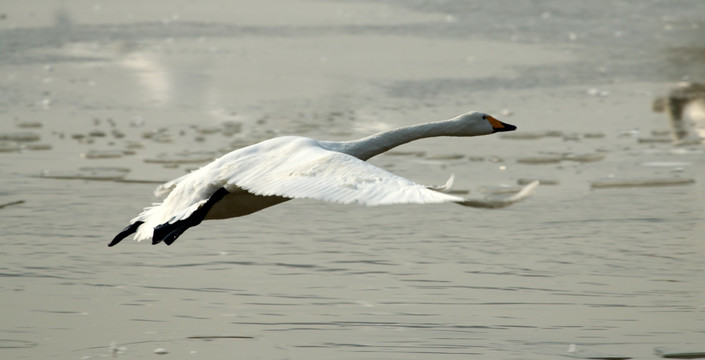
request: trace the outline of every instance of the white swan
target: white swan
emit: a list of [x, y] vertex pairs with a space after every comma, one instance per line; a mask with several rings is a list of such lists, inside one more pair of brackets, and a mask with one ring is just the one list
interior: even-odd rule
[[388, 204], [453, 202], [472, 207], [502, 207], [526, 197], [538, 183], [532, 183], [513, 196], [494, 202], [470, 200], [436, 191], [449, 188], [452, 181], [440, 188], [428, 188], [369, 164], [365, 160], [402, 144], [421, 138], [440, 136], [475, 136], [515, 130], [516, 126], [504, 123], [486, 114], [471, 112], [449, 120], [420, 124], [383, 132], [359, 140], [347, 141], [319, 141], [304, 137], [288, 136], [275, 138], [233, 151], [195, 171], [159, 186], [154, 193], [158, 197], [165, 197], [163, 203], [147, 208], [108, 244], [113, 246], [134, 232], [136, 240], [152, 239], [153, 245], [163, 241], [170, 246], [187, 228], [197, 225], [204, 219], [222, 219], [246, 215], [294, 198], [306, 198], [341, 203], [354, 203], [371, 206]]

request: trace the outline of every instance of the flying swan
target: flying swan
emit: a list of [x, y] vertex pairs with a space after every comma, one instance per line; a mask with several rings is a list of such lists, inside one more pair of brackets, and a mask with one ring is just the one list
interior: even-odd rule
[[367, 163], [365, 160], [403, 144], [417, 139], [440, 136], [476, 136], [515, 130], [516, 126], [504, 123], [484, 113], [470, 112], [448, 120], [409, 126], [383, 132], [354, 141], [319, 141], [304, 137], [290, 136], [278, 137], [232, 151], [197, 170], [161, 185], [155, 191], [155, 195], [165, 201], [146, 208], [108, 244], [113, 246], [135, 232], [134, 240], [152, 240], [152, 244], [163, 242], [170, 246], [187, 228], [200, 224], [203, 219], [222, 219], [247, 215], [294, 198], [306, 198], [346, 204], [351, 203], [372, 206], [379, 205], [416, 203], [420, 204], [453, 202], [470, 207], [502, 207], [525, 198], [538, 183], [531, 183], [512, 196], [496, 201], [472, 200], [440, 192], [451, 188], [453, 177], [442, 187], [426, 187]]

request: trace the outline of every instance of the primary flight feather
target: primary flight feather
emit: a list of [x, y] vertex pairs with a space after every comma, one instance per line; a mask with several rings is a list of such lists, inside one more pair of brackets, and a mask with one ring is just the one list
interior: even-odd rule
[[[414, 203], [420, 204], [454, 202], [462, 205], [476, 207], [502, 207], [525, 198], [538, 183], [530, 184], [513, 196], [493, 202], [465, 199], [418, 184], [370, 164], [365, 160], [402, 144], [422, 138], [440, 136], [476, 136], [515, 130], [515, 126], [504, 123], [484, 113], [470, 112], [449, 120], [413, 125], [383, 132], [359, 140], [347, 141], [319, 141], [305, 137], [289, 136], [275, 138], [232, 151], [195, 171], [159, 186], [155, 192], [155, 196], [164, 198], [163, 202], [147, 208], [110, 242], [108, 246], [113, 246], [134, 232], [136, 240], [152, 240], [153, 245], [163, 241], [170, 246], [187, 228], [197, 225], [204, 219], [222, 219], [246, 215], [294, 198], [306, 198], [346, 204], [351, 203], [371, 206], [378, 205]], [[453, 179], [442, 188], [449, 188]]]

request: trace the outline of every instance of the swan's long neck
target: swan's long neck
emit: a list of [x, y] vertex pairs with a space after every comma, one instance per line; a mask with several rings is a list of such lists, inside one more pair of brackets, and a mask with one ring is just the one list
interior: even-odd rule
[[340, 142], [328, 141], [321, 142], [321, 145], [332, 150], [342, 152], [360, 159], [365, 160], [403, 144], [419, 139], [431, 137], [444, 136], [459, 136], [458, 122], [453, 120], [440, 121], [404, 127], [382, 132], [357, 140]]

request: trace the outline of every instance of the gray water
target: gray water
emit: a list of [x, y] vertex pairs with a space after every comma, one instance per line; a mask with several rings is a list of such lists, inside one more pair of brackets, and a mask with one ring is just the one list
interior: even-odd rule
[[[323, 359], [448, 359], [657, 358], [664, 353], [705, 351], [705, 246], [705, 147], [671, 145], [665, 115], [651, 112], [651, 101], [680, 80], [703, 80], [703, 3], [695, 1], [539, 2], [392, 1], [378, 2], [153, 2], [149, 8], [132, 1], [118, 3], [46, 2], [38, 9], [25, 2], [7, 3], [0, 11], [0, 150], [0, 209], [0, 306], [0, 357], [10, 359], [166, 358]], [[111, 249], [105, 245], [145, 206], [149, 206], [156, 183], [177, 177], [228, 150], [274, 136], [290, 133], [324, 139], [351, 139], [392, 127], [448, 118], [469, 110], [485, 111], [517, 126], [531, 140], [496, 136], [421, 140], [372, 159], [372, 163], [423, 184], [440, 184], [454, 172], [457, 188], [476, 198], [525, 178], [549, 179], [528, 200], [500, 210], [470, 209], [452, 205], [361, 207], [293, 200], [244, 218], [207, 222], [190, 229], [171, 247], [126, 241]], [[601, 179], [634, 180], [693, 179], [684, 185], [592, 188]]]

